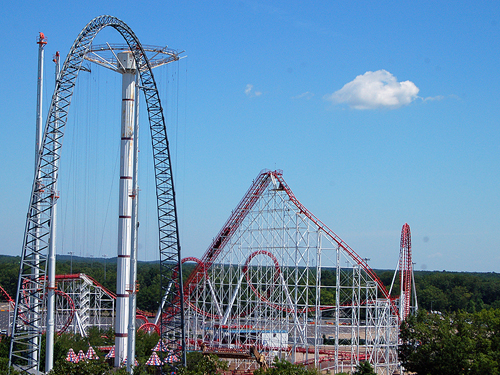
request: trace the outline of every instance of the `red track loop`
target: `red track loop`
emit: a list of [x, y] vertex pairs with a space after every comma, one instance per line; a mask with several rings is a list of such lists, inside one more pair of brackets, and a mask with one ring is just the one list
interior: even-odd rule
[[[277, 304], [270, 301], [265, 297], [257, 291], [249, 277], [248, 270], [248, 266], [251, 261], [255, 256], [260, 255], [266, 255], [270, 257], [274, 263], [276, 272], [275, 273], [274, 280], [277, 285], [280, 281], [280, 277], [281, 271], [277, 258], [270, 252], [264, 250], [260, 250], [251, 254], [247, 259], [244, 266], [243, 271], [245, 274], [247, 282], [250, 287], [256, 296], [262, 301], [276, 309], [287, 312], [292, 312], [296, 311], [292, 308], [286, 308], [281, 304]], [[311, 308], [299, 310], [298, 313], [311, 312], [316, 310], [316, 307], [311, 307]], [[319, 309], [324, 310], [332, 308], [334, 306], [321, 306]], [[286, 288], [286, 285], [282, 286]]]
[[0, 286], [0, 291], [4, 296], [9, 303], [10, 307], [13, 308], [15, 307], [15, 302], [11, 297], [4, 289], [4, 288]]
[[[277, 259], [272, 253], [265, 250], [260, 250], [251, 254], [247, 259], [244, 266], [243, 271], [246, 275], [247, 273], [248, 265], [254, 257], [261, 254], [269, 256], [273, 261], [275, 265], [275, 267], [276, 271], [279, 275], [281, 272], [279, 263]], [[275, 282], [276, 280], [276, 275], [275, 277]]]
[[[70, 310], [68, 317], [66, 321], [59, 331], [56, 334], [60, 335], [66, 331], [66, 330], [72, 322], [74, 318], [75, 312], [75, 307], [74, 302], [70, 296], [64, 292], [56, 288], [55, 294], [60, 296], [67, 300], [68, 305]], [[22, 285], [21, 291], [24, 299], [25, 303], [29, 297], [26, 292], [27, 285], [30, 281], [27, 279], [25, 279]], [[25, 324], [28, 324], [25, 318], [23, 318], [24, 314], [19, 313], [19, 315]], [[45, 292], [43, 298], [46, 298], [47, 292]], [[12, 301], [12, 305], [15, 305], [14, 301]]]
[[148, 319], [144, 316], [140, 314], [136, 314], [136, 320], [141, 320], [145, 323], [149, 323]]
[[244, 273], [248, 284], [253, 291], [256, 296], [264, 302], [269, 304], [274, 307], [278, 307], [269, 301], [257, 291], [249, 277], [248, 268], [251, 261], [255, 256], [260, 255], [267, 255], [273, 260], [275, 267], [274, 284], [270, 286], [271, 290], [280, 282], [280, 277], [281, 271], [278, 260], [272, 253], [265, 250], [260, 250], [251, 254], [247, 259], [243, 268]]
[[400, 246], [400, 257], [399, 268], [400, 274], [401, 296], [403, 299], [401, 302], [402, 315], [401, 317], [404, 321], [410, 312], [411, 296], [411, 289], [412, 271], [413, 263], [412, 265], [411, 242], [411, 233], [409, 225], [405, 223], [402, 228]]
[[147, 333], [151, 333], [153, 331], [157, 332], [160, 336], [160, 329], [156, 324], [148, 322], [149, 323], [145, 323], [139, 327], [139, 330], [141, 330]]
[[69, 295], [64, 292], [60, 290], [56, 289], [55, 294], [60, 296], [66, 299], [70, 308], [70, 311], [69, 316], [66, 322], [62, 328], [56, 333], [60, 335], [66, 331], [66, 330], [72, 322], [74, 317], [75, 311], [74, 301], [72, 299]]
[[260, 255], [266, 255], [270, 257], [273, 261], [275, 265], [275, 269], [276, 271], [274, 276], [274, 280], [276, 284], [279, 282], [279, 274], [281, 274], [279, 263], [276, 257], [270, 252], [264, 250], [260, 250], [251, 254], [247, 259], [244, 266], [243, 271], [245, 274], [246, 279], [248, 284], [256, 296], [262, 301], [276, 309], [288, 312], [292, 312], [295, 310], [288, 308], [288, 309], [279, 304], [276, 304], [270, 301], [265, 297], [254, 287], [253, 283], [250, 278], [248, 271], [249, 267], [248, 267], [251, 261], [255, 256]]

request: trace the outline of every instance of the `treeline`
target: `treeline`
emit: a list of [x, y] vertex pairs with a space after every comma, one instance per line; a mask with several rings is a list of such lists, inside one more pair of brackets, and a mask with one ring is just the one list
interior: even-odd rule
[[[432, 311], [450, 312], [461, 311], [473, 312], [493, 308], [500, 308], [500, 273], [482, 273], [422, 271], [416, 271], [415, 280], [419, 307]], [[87, 258], [59, 256], [56, 268], [56, 274], [84, 273], [92, 277], [112, 292], [116, 290], [116, 258], [107, 259]], [[137, 304], [140, 309], [154, 312], [158, 307], [161, 299], [159, 267], [159, 262], [138, 262], [138, 277], [139, 291], [137, 297]], [[16, 294], [20, 257], [0, 256], [0, 285], [15, 299]], [[384, 284], [389, 289], [394, 276], [394, 271], [376, 270], [376, 272]], [[321, 278], [323, 285], [335, 285], [335, 271], [324, 269]], [[183, 267], [183, 275], [184, 281], [194, 267], [195, 263], [185, 263]], [[392, 295], [396, 297], [399, 292], [399, 279], [396, 278]]]
[[[466, 311], [470, 313], [484, 309], [496, 308], [500, 308], [500, 273], [483, 273], [423, 271], [417, 271], [414, 276], [418, 302], [419, 307], [431, 311], [449, 312]], [[386, 286], [390, 286], [394, 273], [389, 271], [378, 272], [378, 274], [382, 281]], [[399, 280], [396, 279], [393, 295], [399, 295]]]
[[[63, 256], [59, 256], [56, 266], [56, 274], [74, 274], [83, 273], [92, 277], [99, 283], [112, 292], [116, 292], [117, 267], [116, 262], [116, 258], [106, 259], [86, 258]], [[137, 305], [139, 309], [152, 312], [156, 312], [161, 301], [160, 269], [159, 262], [138, 262], [138, 273], [137, 280], [139, 287], [139, 291], [137, 295]], [[20, 257], [4, 256], [0, 255], [0, 285], [15, 301], [16, 295], [19, 269]], [[185, 280], [194, 267], [194, 264], [185, 264], [183, 267], [183, 279]], [[0, 300], [5, 300], [1, 295]]]

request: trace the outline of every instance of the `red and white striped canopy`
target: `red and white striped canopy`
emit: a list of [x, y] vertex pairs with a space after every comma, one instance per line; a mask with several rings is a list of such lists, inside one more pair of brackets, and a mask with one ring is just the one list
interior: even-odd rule
[[72, 348], [70, 348], [67, 354], [66, 361], [71, 362], [72, 362], [76, 363], [77, 359], [77, 355], [76, 354]]
[[84, 350], [80, 350], [76, 359], [76, 362], [74, 363], [77, 363], [81, 361], [85, 361], [87, 359], [84, 352], [82, 351]]
[[113, 346], [111, 350], [106, 354], [105, 358], [115, 358], [115, 346]]
[[167, 352], [168, 350], [164, 342], [160, 339], [156, 345], [152, 350], [152, 351], [157, 352]]
[[165, 364], [178, 362], [180, 361], [178, 356], [171, 352], [166, 358], [164, 362]]
[[89, 346], [89, 348], [86, 354], [86, 358], [90, 360], [99, 359], [95, 351], [92, 347], [93, 346]]
[[150, 357], [146, 363], [146, 365], [153, 366], [160, 366], [162, 365], [162, 361], [161, 360], [155, 351], [154, 351], [152, 355]]

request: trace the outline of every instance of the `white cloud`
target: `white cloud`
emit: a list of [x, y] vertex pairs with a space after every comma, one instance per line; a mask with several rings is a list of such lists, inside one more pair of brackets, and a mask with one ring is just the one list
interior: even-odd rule
[[315, 94], [308, 91], [306, 92], [305, 92], [296, 96], [292, 97], [292, 99], [303, 99], [310, 100], [314, 95]]
[[253, 85], [251, 84], [247, 84], [244, 92], [245, 92], [246, 95], [250, 97], [253, 96], [258, 96], [262, 95], [262, 92], [258, 91], [253, 91]]
[[430, 97], [422, 98], [423, 103], [424, 102], [429, 101], [439, 101], [444, 99], [445, 97], [441, 95], [439, 95], [434, 97]]
[[247, 96], [250, 95], [253, 88], [253, 85], [251, 84], [247, 84], [245, 89], [245, 93]]
[[416, 99], [419, 89], [414, 83], [410, 81], [398, 82], [396, 78], [392, 74], [385, 70], [379, 70], [374, 72], [368, 70], [365, 74], [357, 76], [354, 80], [344, 85], [343, 88], [329, 95], [325, 95], [324, 99], [332, 102], [335, 104], [347, 103], [351, 108], [358, 109], [376, 109], [380, 108], [395, 109], [409, 104]]

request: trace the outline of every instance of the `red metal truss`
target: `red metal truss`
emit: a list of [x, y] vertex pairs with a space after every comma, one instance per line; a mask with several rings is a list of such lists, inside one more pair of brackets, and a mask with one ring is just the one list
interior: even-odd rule
[[0, 291], [7, 301], [8, 302], [13, 306], [15, 303], [15, 302], [10, 295], [6, 292], [4, 288], [0, 286]]

